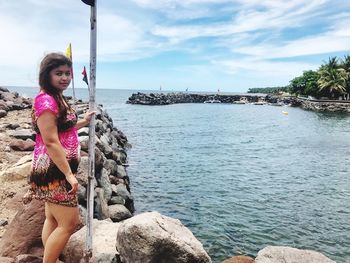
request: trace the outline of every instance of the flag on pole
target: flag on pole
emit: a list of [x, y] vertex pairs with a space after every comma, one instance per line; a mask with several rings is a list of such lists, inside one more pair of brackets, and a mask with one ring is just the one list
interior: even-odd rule
[[73, 97], [73, 103], [74, 105], [76, 100], [75, 93], [74, 83], [73, 68], [72, 51], [71, 43], [69, 43], [69, 45], [66, 50], [66, 56], [72, 61], [71, 72], [72, 83]]
[[[72, 55], [72, 50], [71, 43], [69, 43], [69, 45], [66, 50], [66, 55], [72, 62], [73, 64]], [[72, 79], [73, 79], [74, 79], [73, 72], [73, 65], [71, 69], [71, 73]], [[74, 80], [73, 80], [72, 85], [74, 86]], [[74, 87], [72, 88], [74, 89]]]
[[66, 56], [72, 60], [72, 52], [71, 43], [70, 43], [66, 50]]
[[88, 82], [87, 73], [86, 72], [86, 68], [84, 65], [84, 68], [82, 72], [83, 78], [82, 80], [88, 85], [89, 85]]

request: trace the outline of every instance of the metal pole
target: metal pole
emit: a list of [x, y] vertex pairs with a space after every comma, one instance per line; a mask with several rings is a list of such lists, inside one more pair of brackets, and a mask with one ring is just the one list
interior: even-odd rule
[[[90, 258], [92, 257], [92, 241], [93, 229], [92, 229], [94, 205], [94, 186], [93, 181], [95, 174], [95, 118], [92, 118], [89, 125], [89, 158], [88, 162], [89, 164], [88, 183], [87, 200], [88, 198], [87, 207], [87, 224], [86, 241], [85, 262], [88, 263]], [[89, 111], [95, 111], [96, 109], [95, 99], [96, 73], [96, 37], [97, 33], [96, 28], [96, 0], [95, 0], [93, 6], [91, 6], [91, 14], [90, 21], [91, 25], [90, 40], [90, 71], [89, 94]]]
[[73, 104], [75, 108], [76, 100], [75, 92], [74, 83], [74, 78], [72, 78], [72, 83], [73, 97]]

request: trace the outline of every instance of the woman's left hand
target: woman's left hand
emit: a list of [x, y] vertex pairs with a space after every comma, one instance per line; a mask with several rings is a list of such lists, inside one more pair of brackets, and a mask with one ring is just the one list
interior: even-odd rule
[[85, 120], [87, 124], [89, 124], [92, 117], [92, 116], [96, 114], [96, 111], [90, 111], [92, 112], [87, 112], [84, 117], [84, 121]]

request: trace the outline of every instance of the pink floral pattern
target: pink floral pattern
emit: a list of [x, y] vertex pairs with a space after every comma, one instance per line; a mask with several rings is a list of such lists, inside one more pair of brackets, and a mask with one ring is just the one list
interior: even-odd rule
[[[49, 202], [67, 206], [77, 206], [77, 196], [74, 194], [69, 194], [70, 186], [66, 180], [64, 175], [53, 162], [49, 156], [45, 145], [43, 139], [37, 126], [37, 121], [43, 112], [50, 111], [58, 117], [59, 111], [58, 106], [54, 98], [48, 94], [42, 92], [35, 96], [32, 113], [32, 121], [36, 135], [36, 142], [33, 154], [33, 159], [31, 173], [29, 178], [29, 182], [31, 187], [31, 193], [34, 198], [41, 199]], [[62, 123], [57, 123], [59, 140], [66, 154], [66, 157], [73, 173], [77, 172], [80, 156], [80, 145], [77, 132], [75, 126], [77, 119], [75, 112], [70, 112]]]

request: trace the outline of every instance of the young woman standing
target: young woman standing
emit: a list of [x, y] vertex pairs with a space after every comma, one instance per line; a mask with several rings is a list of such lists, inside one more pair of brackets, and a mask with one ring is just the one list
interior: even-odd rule
[[69, 105], [63, 94], [69, 85], [71, 80], [71, 72], [72, 64], [71, 60], [64, 55], [59, 53], [50, 53], [43, 58], [40, 65], [39, 79], [40, 93], [34, 98], [32, 116], [33, 127], [36, 132], [36, 142], [33, 155], [32, 171], [29, 180], [31, 193], [34, 198], [40, 199], [45, 201], [45, 220], [42, 232], [42, 240], [44, 247], [44, 263], [55, 263], [71, 235], [74, 231], [79, 222], [79, 214], [77, 196], [77, 192], [79, 185], [75, 175], [77, 171], [80, 158], [80, 145], [78, 139], [77, 129], [89, 124], [90, 120], [95, 112], [90, 112], [85, 115], [84, 119], [78, 121], [77, 116], [73, 109]]

